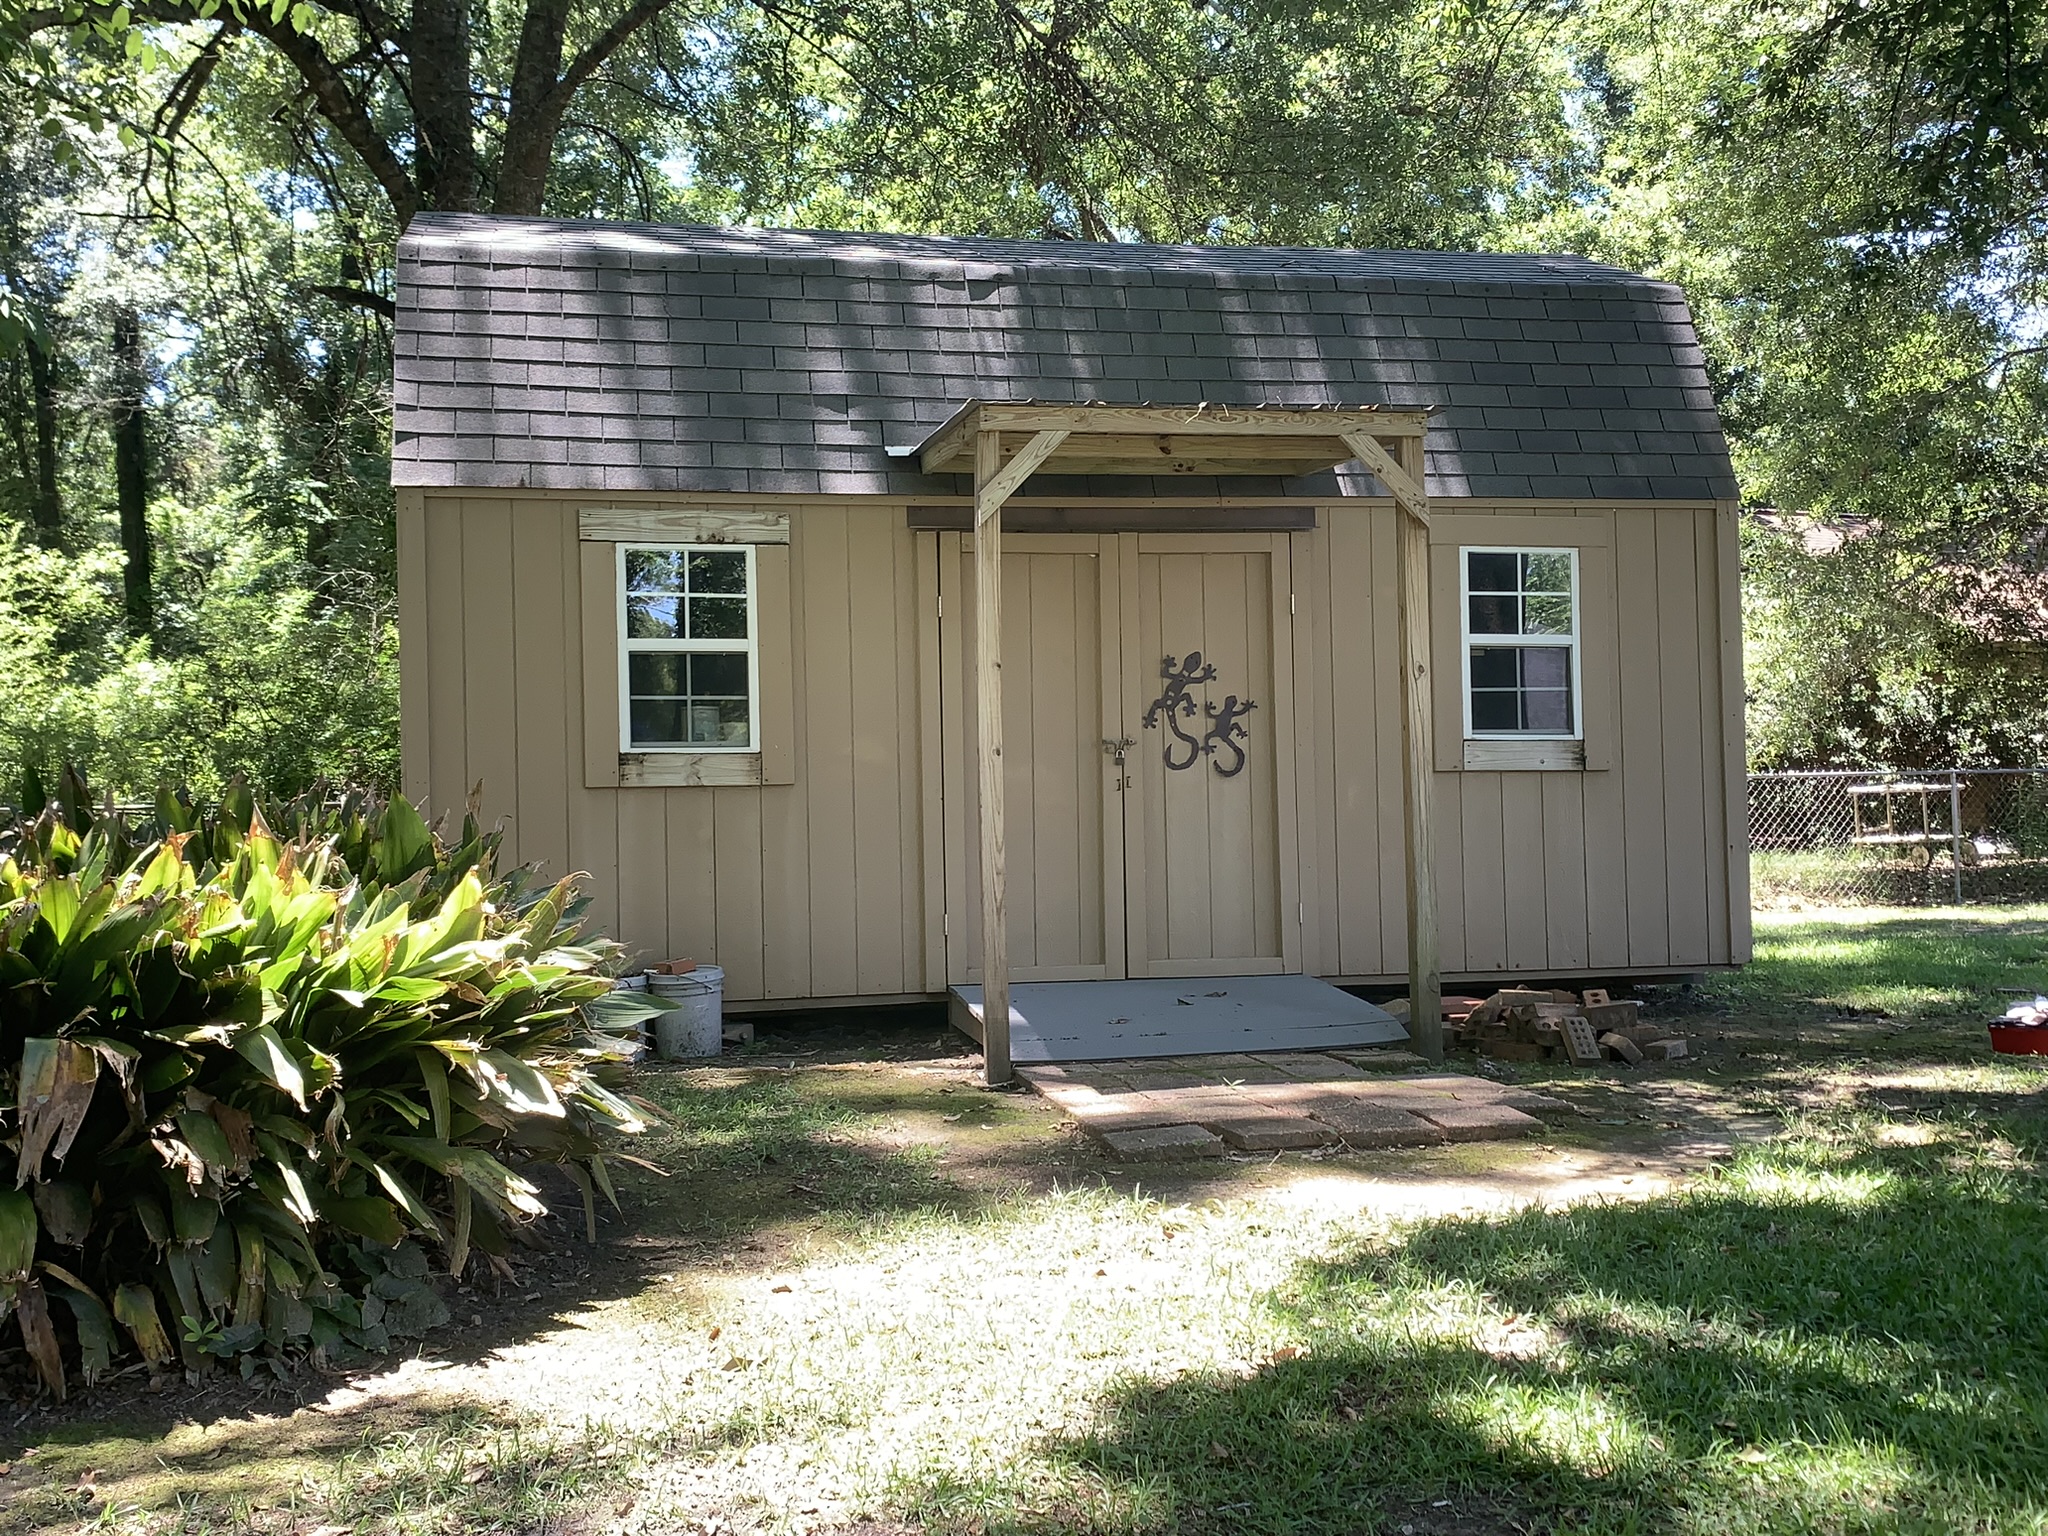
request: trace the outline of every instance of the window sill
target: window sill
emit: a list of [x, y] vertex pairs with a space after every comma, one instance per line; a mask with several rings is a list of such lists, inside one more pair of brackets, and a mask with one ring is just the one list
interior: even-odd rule
[[760, 785], [763, 781], [761, 752], [624, 752], [618, 758], [618, 783], [620, 787], [708, 787]]
[[1587, 764], [1583, 740], [1521, 740], [1502, 738], [1467, 738], [1464, 743], [1462, 766], [1465, 771], [1585, 771]]

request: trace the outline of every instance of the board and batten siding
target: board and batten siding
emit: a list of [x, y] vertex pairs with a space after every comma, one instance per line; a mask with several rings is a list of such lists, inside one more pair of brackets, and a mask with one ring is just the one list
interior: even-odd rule
[[[578, 509], [593, 503], [634, 505], [634, 499], [400, 493], [399, 511], [405, 788], [437, 809], [459, 809], [479, 782], [485, 821], [505, 820], [504, 863], [540, 862], [547, 872], [588, 871], [593, 923], [647, 960], [683, 955], [724, 967], [728, 996], [742, 1000], [896, 996], [927, 992], [922, 833], [917, 549], [900, 506], [805, 508], [790, 546], [789, 649], [793, 783], [704, 787], [586, 787], [584, 623]], [[590, 674], [611, 676], [602, 657]]]
[[[1447, 976], [1547, 975], [1680, 969], [1745, 963], [1750, 955], [1735, 516], [1733, 505], [1437, 503], [1431, 553], [1440, 965]], [[1405, 966], [1398, 696], [1395, 522], [1389, 513], [1326, 506], [1313, 532], [1293, 534], [1296, 698], [1305, 739], [1299, 790], [1305, 968], [1343, 980], [1399, 980]], [[1456, 551], [1461, 544], [1579, 548], [1587, 771], [1463, 770]]]
[[[943, 988], [945, 884], [940, 711], [953, 706], [939, 664], [940, 533], [909, 531], [901, 502], [789, 503], [788, 767], [758, 785], [588, 787], [585, 679], [615, 677], [609, 658], [586, 655], [580, 507], [656, 505], [638, 498], [399, 491], [405, 789], [455, 813], [479, 782], [485, 819], [506, 821], [505, 860], [589, 872], [593, 922], [647, 960], [682, 955], [722, 965], [734, 1001], [907, 997]], [[1431, 566], [1438, 726], [1436, 792], [1440, 950], [1447, 977], [1669, 970], [1745, 962], [1750, 948], [1742, 776], [1740, 637], [1733, 505], [1441, 503]], [[1297, 851], [1302, 969], [1341, 980], [1398, 982], [1405, 972], [1394, 508], [1389, 502], [1322, 507], [1314, 530], [1285, 536], [1292, 627], [1281, 626], [1296, 726], [1291, 806], [1280, 836]], [[1458, 721], [1456, 543], [1567, 543], [1580, 547], [1588, 771], [1463, 770]]]

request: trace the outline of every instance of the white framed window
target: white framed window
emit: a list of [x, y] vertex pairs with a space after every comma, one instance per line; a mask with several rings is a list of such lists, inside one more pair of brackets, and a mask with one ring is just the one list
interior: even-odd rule
[[1583, 738], [1580, 671], [1579, 551], [1570, 548], [1462, 547], [1459, 552], [1465, 734], [1470, 738], [1575, 740]]
[[621, 752], [739, 753], [760, 751], [758, 582], [752, 545], [622, 544], [618, 546], [620, 733]]

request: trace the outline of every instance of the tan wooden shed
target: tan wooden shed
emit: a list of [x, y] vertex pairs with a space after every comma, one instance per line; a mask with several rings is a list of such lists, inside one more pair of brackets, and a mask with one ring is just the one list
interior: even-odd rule
[[416, 220], [400, 244], [395, 413], [406, 789], [448, 807], [478, 784], [516, 859], [589, 872], [599, 922], [649, 958], [684, 954], [723, 966], [731, 1001], [759, 1006], [926, 999], [983, 979], [982, 931], [993, 888], [1017, 981], [1302, 974], [1350, 984], [1661, 975], [1743, 963], [1749, 953], [1735, 485], [1688, 311], [1677, 288], [1572, 257], [1069, 244], [431, 216]]

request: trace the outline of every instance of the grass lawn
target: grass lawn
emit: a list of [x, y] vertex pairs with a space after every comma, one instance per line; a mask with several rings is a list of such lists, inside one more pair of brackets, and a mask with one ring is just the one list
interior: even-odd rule
[[[673, 1176], [630, 1178], [628, 1214], [595, 1250], [563, 1237], [501, 1293], [458, 1296], [459, 1327], [420, 1352], [262, 1400], [226, 1381], [151, 1394], [117, 1381], [63, 1412], [22, 1404], [0, 1422], [0, 1533], [96, 1529], [143, 1532], [771, 1531], [1122, 1532], [2040, 1532], [2048, 1528], [2048, 1193], [2043, 1175], [2045, 1067], [1990, 1056], [1980, 1023], [2005, 988], [2048, 987], [2048, 907], [1954, 912], [1786, 914], [1759, 918], [1757, 965], [1659, 1000], [1705, 1048], [1701, 1059], [1631, 1074], [1521, 1070], [1578, 1106], [1534, 1141], [1505, 1146], [1116, 1170], [1080, 1144], [1041, 1100], [979, 1091], [953, 1041], [907, 1028], [852, 1044], [788, 1034], [721, 1068], [647, 1074], [674, 1121], [641, 1149]], [[1529, 1205], [1526, 1196], [1591, 1191], [1624, 1197]]]

